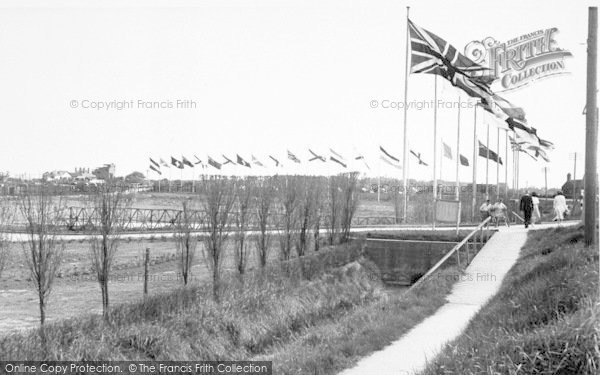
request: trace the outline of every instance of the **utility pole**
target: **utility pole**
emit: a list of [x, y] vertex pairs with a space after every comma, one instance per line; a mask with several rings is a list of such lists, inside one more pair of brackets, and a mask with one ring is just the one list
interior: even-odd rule
[[544, 173], [545, 185], [545, 194], [544, 194], [547, 199], [548, 194], [547, 177], [547, 171], [548, 167], [546, 165], [543, 169]]
[[574, 162], [573, 170], [572, 183], [572, 197], [571, 197], [574, 201], [575, 204], [577, 197], [576, 191], [577, 189], [576, 179], [576, 175], [577, 159], [579, 153], [578, 152], [574, 152], [569, 154], [569, 160], [573, 160]]
[[585, 178], [584, 222], [584, 240], [586, 245], [591, 245], [595, 243], [596, 221], [597, 174], [598, 125], [597, 120], [598, 113], [597, 106], [597, 44], [598, 14], [597, 7], [589, 7], [588, 24], [587, 54], [587, 90], [586, 101], [587, 101], [586, 122]]

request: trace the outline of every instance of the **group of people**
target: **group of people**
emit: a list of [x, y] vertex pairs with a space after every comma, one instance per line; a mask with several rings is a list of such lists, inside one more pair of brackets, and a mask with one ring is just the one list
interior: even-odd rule
[[[526, 192], [521, 198], [519, 208], [523, 213], [524, 217], [524, 222], [525, 228], [540, 222], [542, 218], [539, 206], [540, 202], [539, 198], [536, 192]], [[502, 219], [508, 227], [510, 225], [507, 216], [507, 207], [503, 202], [502, 198], [498, 198], [496, 203], [492, 204], [488, 198], [479, 208], [482, 221], [491, 216], [491, 221], [497, 226]], [[555, 216], [554, 221], [562, 222], [565, 216], [570, 214], [564, 194], [559, 191], [555, 196], [553, 200], [553, 205]]]

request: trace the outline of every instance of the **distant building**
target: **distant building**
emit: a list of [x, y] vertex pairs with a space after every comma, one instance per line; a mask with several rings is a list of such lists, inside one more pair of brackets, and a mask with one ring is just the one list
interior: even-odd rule
[[47, 172], [43, 174], [42, 178], [44, 181], [61, 182], [68, 182], [72, 181], [74, 175], [67, 171], [50, 171], [52, 172]]
[[584, 188], [584, 184], [582, 179], [572, 179], [570, 172], [567, 175], [567, 181], [562, 185], [561, 190], [566, 198], [580, 198], [582, 189]]
[[97, 168], [92, 172], [98, 180], [99, 179], [104, 180], [108, 180], [114, 178], [115, 174], [115, 165], [111, 163], [112, 164], [106, 164], [101, 167]]

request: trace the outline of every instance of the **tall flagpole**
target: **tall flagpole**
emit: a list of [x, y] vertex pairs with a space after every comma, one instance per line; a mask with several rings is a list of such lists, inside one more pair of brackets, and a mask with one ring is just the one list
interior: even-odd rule
[[459, 179], [460, 157], [460, 121], [461, 109], [460, 94], [459, 94], [457, 118], [457, 136], [456, 159], [456, 200], [459, 201], [460, 199], [460, 183]]
[[597, 182], [597, 158], [598, 136], [597, 81], [597, 42], [598, 20], [598, 11], [597, 7], [588, 7], [588, 14], [587, 65], [587, 77], [586, 100], [587, 105], [586, 118], [586, 137], [585, 160], [584, 189], [584, 240], [586, 245], [597, 244], [596, 231], [597, 204], [596, 202], [598, 189]]
[[489, 199], [489, 136], [490, 126], [488, 122], [487, 127], [487, 132], [486, 149], [487, 147], [486, 156], [486, 186], [485, 191], [486, 195], [486, 199]]
[[478, 102], [474, 107], [473, 143], [473, 155], [472, 159], [473, 165], [472, 191], [472, 221], [475, 222], [475, 218], [477, 201], [477, 186], [476, 182], [477, 176], [477, 159], [478, 155], [477, 134], [477, 108]]
[[436, 226], [435, 219], [436, 221], [435, 214], [436, 216], [435, 207], [436, 203], [435, 203], [437, 196], [437, 174], [436, 176], [437, 170], [437, 137], [437, 73], [434, 77], [434, 130], [433, 159], [433, 194], [434, 208], [432, 224], [432, 228], [435, 229], [435, 224]]
[[406, 48], [405, 71], [404, 105], [403, 149], [403, 185], [404, 199], [402, 223], [406, 223], [407, 213], [408, 195], [407, 172], [406, 164], [407, 158], [407, 96], [408, 88], [409, 56], [409, 18], [409, 13], [410, 7], [407, 5], [406, 10], [407, 17], [406, 18], [407, 23], [406, 32]]
[[496, 179], [497, 184], [496, 189], [496, 193], [497, 199], [500, 195], [500, 191], [499, 188], [500, 184], [499, 180], [500, 172], [500, 129], [501, 128], [497, 127], [497, 158]]
[[506, 129], [505, 132], [505, 159], [504, 163], [505, 179], [504, 177], [505, 185], [505, 199], [508, 200], [508, 129]]

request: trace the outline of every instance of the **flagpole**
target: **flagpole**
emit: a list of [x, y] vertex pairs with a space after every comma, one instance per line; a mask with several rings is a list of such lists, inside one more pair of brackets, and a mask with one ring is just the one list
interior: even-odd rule
[[509, 130], [505, 129], [505, 159], [504, 163], [505, 177], [505, 199], [508, 200], [508, 149], [508, 131]]
[[433, 159], [433, 194], [434, 208], [432, 224], [432, 228], [435, 229], [436, 224], [436, 220], [435, 215], [436, 215], [435, 208], [436, 203], [435, 203], [437, 196], [437, 175], [436, 177], [437, 169], [437, 109], [437, 73], [434, 77], [434, 129]]
[[500, 167], [500, 129], [501, 128], [497, 127], [497, 157], [496, 180], [497, 184], [496, 189], [496, 191], [497, 199], [500, 195], [499, 185]]
[[406, 46], [405, 50], [406, 54], [405, 59], [405, 76], [404, 99], [404, 109], [403, 144], [403, 181], [404, 201], [402, 222], [405, 224], [407, 215], [408, 194], [407, 173], [406, 163], [407, 157], [407, 95], [408, 91], [409, 53], [409, 16], [409, 12], [410, 8], [408, 5], [406, 8], [406, 18], [407, 22], [406, 31]]
[[475, 222], [475, 218], [477, 201], [477, 186], [476, 182], [477, 174], [477, 159], [478, 155], [477, 134], [477, 107], [478, 103], [476, 103], [474, 107], [474, 114], [473, 137], [473, 158], [472, 156], [473, 164], [472, 192], [472, 221]]
[[486, 149], [487, 147], [486, 154], [486, 186], [485, 191], [486, 195], [486, 199], [489, 199], [489, 134], [490, 126], [488, 121], [487, 128], [487, 132]]
[[459, 179], [460, 157], [460, 120], [461, 110], [460, 93], [458, 97], [458, 98], [457, 125], [457, 133], [456, 164], [456, 200], [459, 201], [460, 199], [460, 183]]

